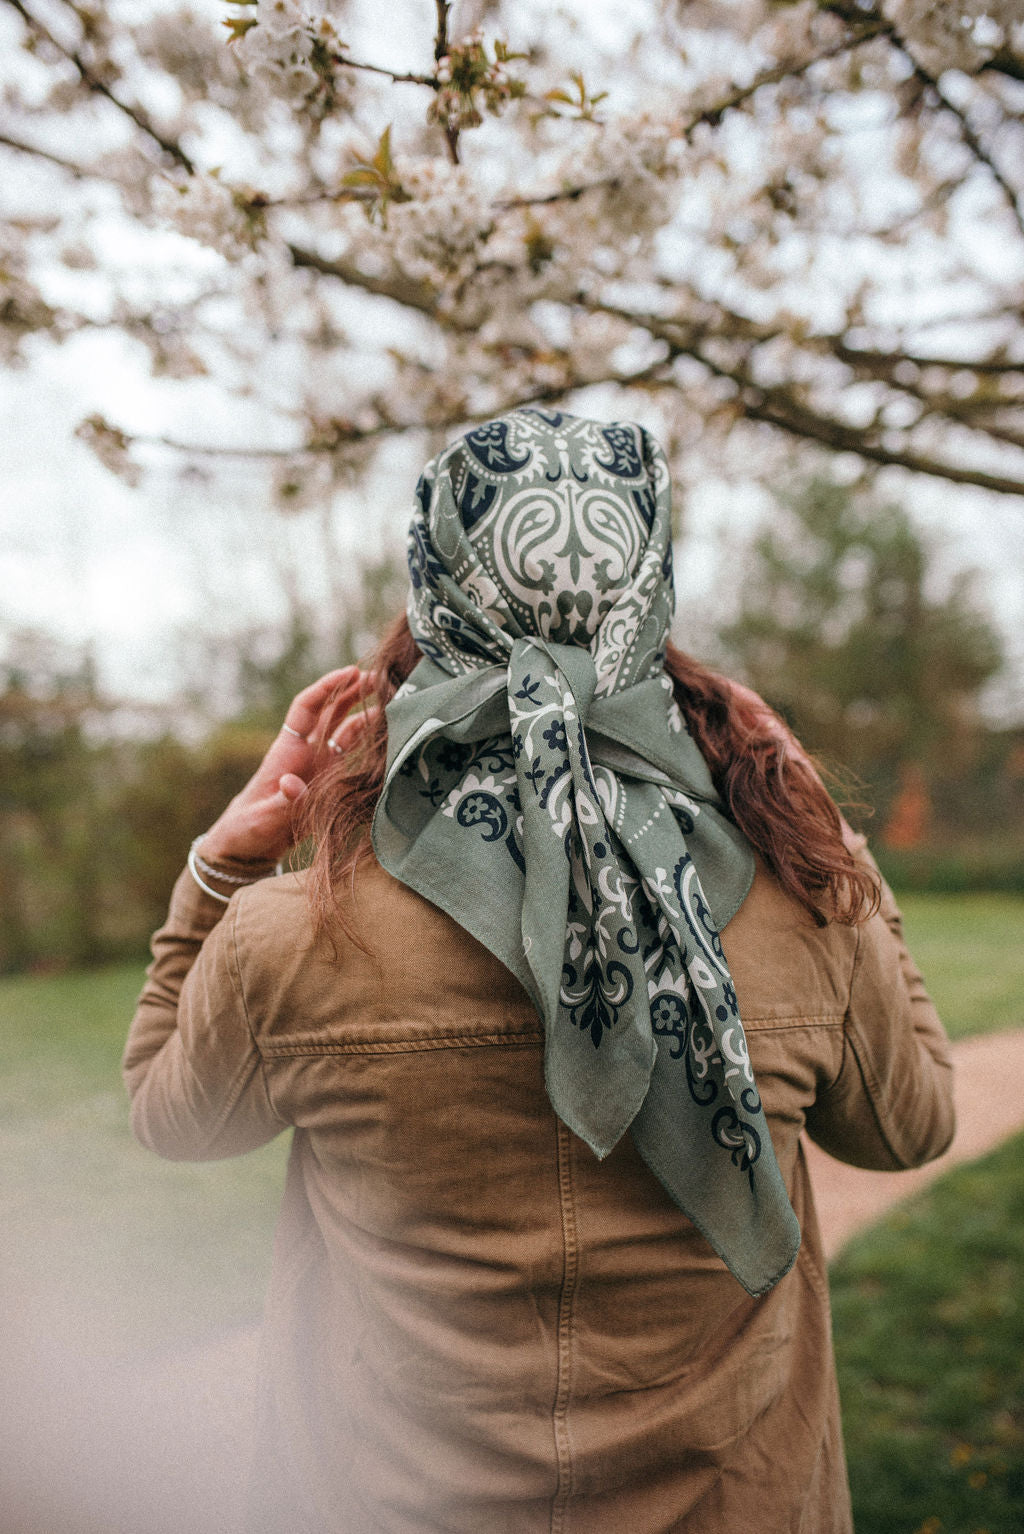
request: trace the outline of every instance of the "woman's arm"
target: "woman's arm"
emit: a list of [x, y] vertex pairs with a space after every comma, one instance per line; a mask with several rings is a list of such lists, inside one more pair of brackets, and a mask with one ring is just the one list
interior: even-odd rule
[[[951, 1059], [948, 1040], [919, 970], [905, 943], [900, 910], [867, 847], [867, 840], [842, 820], [843, 841], [856, 859], [870, 869], [881, 895], [877, 912], [859, 927], [857, 948], [844, 1027], [844, 1053], [840, 1074], [807, 1114], [807, 1129], [812, 1138], [837, 1159], [870, 1169], [898, 1170], [923, 1164], [945, 1152], [955, 1132]], [[815, 766], [787, 725], [751, 688], [729, 681], [733, 694], [761, 715], [765, 724], [813, 772]]]
[[268, 1100], [259, 1051], [250, 1027], [235, 943], [239, 881], [253, 882], [273, 872], [274, 864], [292, 845], [292, 816], [309, 780], [333, 751], [347, 750], [362, 728], [362, 716], [347, 717], [365, 690], [365, 678], [355, 667], [329, 674], [298, 695], [287, 712], [286, 722], [251, 780], [197, 846], [204, 889], [189, 870], [182, 873], [175, 885], [166, 922], [152, 940], [153, 961], [130, 1028], [123, 1061], [123, 1075], [131, 1098], [133, 1131], [144, 1145], [171, 1159], [217, 1159], [255, 1148], [285, 1128]]
[[[899, 1170], [924, 1164], [945, 1152], [955, 1132], [952, 1064], [947, 1036], [903, 937], [901, 917], [893, 893], [883, 881], [880, 910], [860, 928], [844, 1029], [844, 1055], [838, 1076], [807, 1113], [807, 1130], [814, 1140], [837, 1159], [872, 1170]], [[859, 855], [871, 861], [861, 845]]]

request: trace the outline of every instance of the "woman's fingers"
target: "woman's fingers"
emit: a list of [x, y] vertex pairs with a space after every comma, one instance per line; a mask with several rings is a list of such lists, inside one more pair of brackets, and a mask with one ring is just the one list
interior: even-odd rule
[[281, 777], [278, 787], [278, 793], [286, 805], [291, 806], [307, 792], [307, 784], [296, 773], [286, 773]]
[[293, 739], [297, 742], [306, 742], [319, 724], [324, 707], [331, 699], [333, 694], [341, 695], [352, 692], [357, 696], [360, 674], [359, 667], [351, 666], [329, 672], [296, 695], [289, 707], [282, 728], [282, 734], [288, 739]]
[[380, 712], [379, 705], [369, 705], [360, 713], [346, 717], [326, 741], [327, 748], [336, 754], [342, 755], [352, 748], [362, 735], [370, 722]]
[[330, 743], [332, 750], [346, 751], [365, 728], [368, 712], [349, 713], [372, 689], [373, 677], [353, 666], [330, 671], [294, 697], [281, 728], [255, 775], [234, 799], [204, 838], [204, 857], [275, 858], [293, 844], [292, 817], [296, 803], [306, 792], [310, 777], [323, 763], [322, 750]]

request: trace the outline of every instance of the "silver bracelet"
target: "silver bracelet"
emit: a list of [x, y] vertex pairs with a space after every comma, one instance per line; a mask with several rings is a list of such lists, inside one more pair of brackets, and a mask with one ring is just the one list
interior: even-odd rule
[[205, 860], [198, 852], [198, 846], [204, 838], [205, 832], [193, 841], [191, 848], [197, 868], [209, 877], [214, 878], [222, 882], [241, 886], [255, 882], [266, 875], [234, 876], [223, 872]]
[[224, 905], [229, 904], [230, 897], [218, 892], [205, 883], [197, 870], [196, 861], [195, 844], [189, 850], [187, 861], [188, 869], [198, 887], [208, 895]]
[[209, 877], [231, 885], [244, 886], [258, 882], [267, 875], [260, 874], [249, 877], [234, 876], [220, 871], [199, 856], [197, 848], [206, 833], [202, 833], [191, 844], [187, 860], [187, 868], [200, 889], [220, 903], [228, 904], [231, 898], [210, 887], [201, 876], [200, 870]]

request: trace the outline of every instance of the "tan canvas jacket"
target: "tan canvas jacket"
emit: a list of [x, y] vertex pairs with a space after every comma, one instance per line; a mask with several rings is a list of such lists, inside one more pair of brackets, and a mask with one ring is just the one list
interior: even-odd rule
[[831, 1153], [867, 1168], [900, 1169], [939, 1155], [953, 1134], [950, 1062], [944, 1032], [902, 941], [898, 911], [887, 891], [883, 912], [860, 926], [815, 928], [764, 870], [722, 935], [774, 1144], [804, 1236], [796, 1267], [763, 1299], [751, 1300], [661, 1189], [626, 1139], [602, 1163], [553, 1116], [542, 1083], [542, 1029], [530, 1001], [503, 967], [448, 917], [371, 864], [357, 877], [350, 905], [370, 952], [337, 933], [337, 955], [312, 942], [303, 877], [288, 875], [243, 889], [225, 909], [181, 876], [127, 1043], [124, 1065], [137, 1137], [164, 1157], [227, 1157], [294, 1130], [264, 1329], [262, 1394], [251, 1527], [280, 1534], [526, 1534], [570, 1530], [580, 1534], [850, 1533], [852, 1525], [838, 1415], [826, 1273], [800, 1135], [804, 1128]]

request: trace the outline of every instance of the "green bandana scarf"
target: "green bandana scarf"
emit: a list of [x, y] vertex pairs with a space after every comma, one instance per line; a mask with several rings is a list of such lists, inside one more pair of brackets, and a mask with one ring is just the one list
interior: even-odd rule
[[742, 836], [723, 813], [705, 762], [686, 730], [662, 664], [673, 605], [669, 474], [662, 450], [642, 428], [526, 408], [473, 430], [436, 457], [421, 476], [410, 534], [410, 624], [423, 658], [387, 709], [389, 748], [385, 786], [372, 824], [376, 857], [394, 876], [445, 910], [498, 957], [530, 994], [545, 1024], [545, 1081], [554, 1112], [601, 1157], [630, 1129], [645, 1162], [750, 1293], [763, 1294], [792, 1266], [800, 1238], [763, 1115], [719, 932], [750, 890], [754, 860]]

